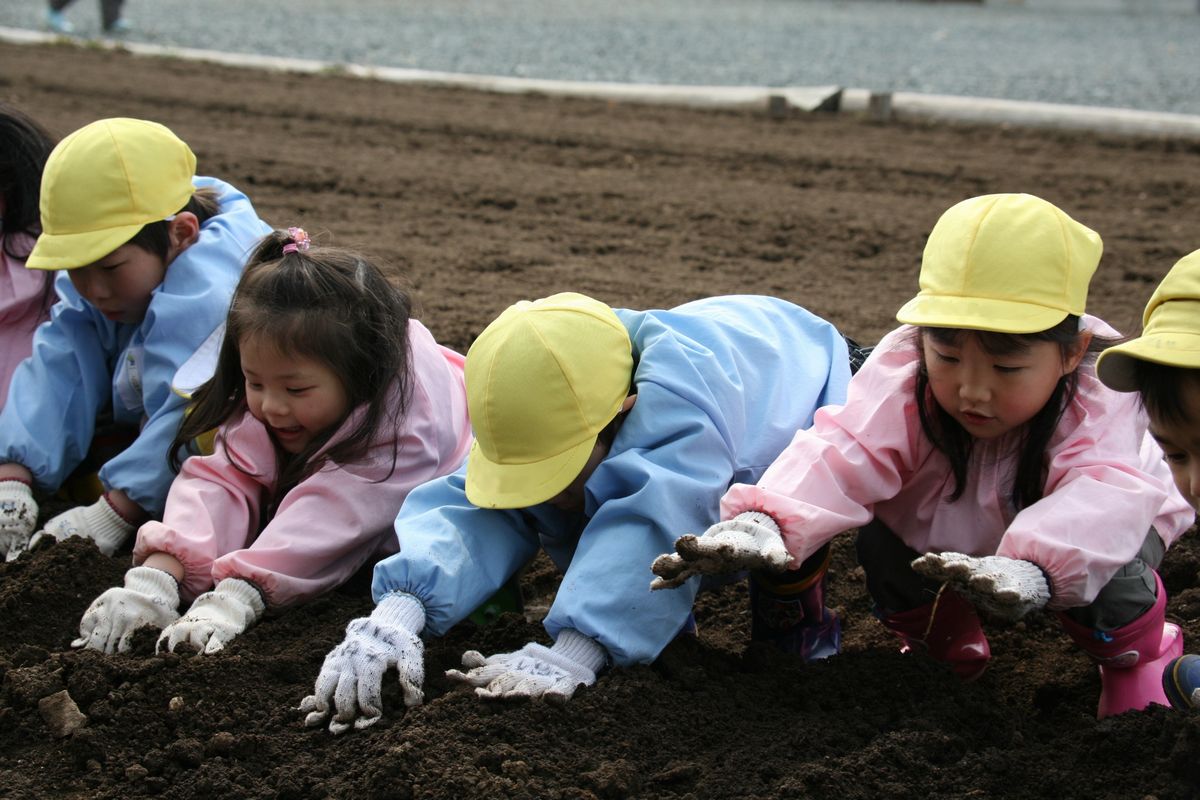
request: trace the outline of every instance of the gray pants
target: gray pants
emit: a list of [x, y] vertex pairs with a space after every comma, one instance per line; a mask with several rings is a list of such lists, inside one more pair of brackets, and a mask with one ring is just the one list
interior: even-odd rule
[[[102, 24], [107, 31], [120, 17], [123, 0], [100, 0], [100, 5]], [[50, 8], [56, 11], [61, 11], [73, 3], [75, 0], [49, 0], [49, 4]]]
[[[909, 567], [912, 560], [921, 555], [907, 546], [889, 529], [876, 519], [859, 530], [856, 545], [859, 563], [865, 571], [867, 588], [879, 613], [892, 613], [910, 610], [933, 602], [942, 584], [918, 574]], [[1161, 562], [1165, 552], [1164, 542], [1152, 527], [1135, 558], [1119, 570], [1091, 604], [1065, 611], [1069, 617], [1080, 624], [1097, 630], [1110, 631], [1132, 622], [1146, 612], [1154, 604], [1156, 597], [1155, 571]]]

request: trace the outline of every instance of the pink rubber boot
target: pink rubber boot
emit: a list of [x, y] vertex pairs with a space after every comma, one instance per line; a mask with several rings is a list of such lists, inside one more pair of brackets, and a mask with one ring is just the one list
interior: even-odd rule
[[1177, 625], [1165, 622], [1166, 593], [1160, 577], [1155, 573], [1157, 597], [1152, 607], [1134, 621], [1109, 632], [1098, 631], [1076, 623], [1064, 614], [1058, 614], [1063, 626], [1074, 641], [1099, 663], [1102, 685], [1097, 716], [1101, 718], [1131, 710], [1141, 710], [1152, 704], [1170, 705], [1163, 689], [1163, 671], [1168, 662], [1181, 654], [1183, 647], [1182, 634]]
[[985, 671], [990, 659], [990, 647], [973, 606], [956, 591], [945, 587], [934, 602], [908, 611], [880, 615], [880, 621], [903, 641], [902, 652], [923, 648], [936, 660], [949, 663], [958, 677], [967, 682], [977, 679]]

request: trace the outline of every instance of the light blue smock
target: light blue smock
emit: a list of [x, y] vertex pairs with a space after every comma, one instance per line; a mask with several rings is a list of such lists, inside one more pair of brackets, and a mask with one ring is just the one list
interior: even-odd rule
[[55, 491], [85, 457], [92, 441], [98, 416], [110, 403], [115, 424], [141, 429], [133, 444], [102, 466], [98, 476], [106, 489], [120, 489], [152, 516], [161, 516], [173, 474], [168, 465], [168, 449], [178, 430], [186, 401], [170, 389], [176, 371], [226, 317], [233, 291], [251, 250], [272, 228], [259, 219], [248, 198], [232, 186], [213, 178], [195, 177], [194, 186], [217, 191], [220, 212], [202, 224], [197, 240], [172, 261], [161, 284], [153, 290], [146, 316], [140, 324], [113, 323], [77, 292], [64, 269], [54, 280], [59, 300], [35, 334], [32, 355], [18, 366], [10, 385], [8, 400], [0, 417], [0, 462], [17, 462], [29, 469], [38, 488]]
[[519, 510], [480, 509], [467, 501], [464, 486], [465, 469], [417, 488], [408, 496], [394, 524], [401, 551], [375, 566], [373, 598], [399, 591], [413, 594], [426, 608], [426, 632], [441, 635], [476, 609], [543, 548], [565, 574], [544, 624], [553, 639], [563, 627], [573, 629], [601, 643], [618, 666], [651, 662], [682, 628], [694, 602], [698, 579], [672, 591], [650, 591], [652, 561], [671, 550], [678, 535], [702, 532], [717, 520], [721, 495], [735, 482], [753, 483], [822, 405], [843, 403], [850, 374], [845, 340], [831, 324], [795, 305], [770, 297], [732, 296], [695, 301], [669, 311], [616, 311], [632, 340], [637, 400], [618, 432], [609, 453], [585, 484], [585, 514], [572, 514], [545, 503]]

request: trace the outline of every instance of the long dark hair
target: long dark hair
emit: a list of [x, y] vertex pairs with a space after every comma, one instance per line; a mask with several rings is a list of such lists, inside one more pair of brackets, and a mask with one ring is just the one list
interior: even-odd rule
[[[24, 262], [32, 251], [27, 247], [16, 249], [19, 238], [8, 234], [23, 233], [34, 239], [41, 234], [39, 206], [42, 173], [46, 162], [56, 143], [53, 137], [40, 125], [13, 106], [0, 102], [0, 196], [4, 201], [3, 224], [3, 253], [16, 261]], [[45, 271], [42, 298], [43, 307], [49, 307], [53, 298], [53, 271]]]
[[[950, 463], [956, 486], [949, 499], [956, 502], [966, 489], [967, 471], [974, 439], [934, 398], [930, 388], [923, 346], [923, 336], [948, 346], [955, 346], [967, 335], [975, 336], [983, 350], [994, 357], [1020, 353], [1039, 341], [1058, 344], [1064, 362], [1068, 360], [1078, 342], [1080, 333], [1078, 316], [1068, 315], [1062, 322], [1044, 331], [1026, 334], [1014, 334], [965, 329], [924, 327], [918, 329], [914, 339], [920, 361], [915, 390], [918, 412], [922, 430], [937, 450], [943, 453]], [[1078, 368], [1061, 377], [1046, 403], [1024, 426], [1011, 497], [1015, 508], [1020, 509], [1033, 504], [1043, 496], [1046, 467], [1046, 451], [1065, 410], [1073, 400], [1078, 390]], [[1093, 336], [1083, 361], [1093, 360], [1096, 353], [1120, 340]]]
[[[193, 403], [171, 448], [171, 467], [178, 472], [181, 449], [194, 454], [191, 444], [196, 438], [242, 413], [246, 402], [245, 380], [241, 368], [240, 344], [249, 338], [265, 337], [287, 356], [310, 358], [326, 365], [340, 379], [352, 409], [366, 407], [359, 424], [318, 459], [313, 458], [341, 424], [333, 425], [296, 454], [288, 454], [276, 444], [276, 454], [280, 469], [269, 506], [273, 507], [293, 488], [328, 462], [348, 464], [364, 456], [381, 425], [399, 428], [409, 404], [411, 388], [408, 351], [408, 323], [412, 304], [407, 294], [389, 282], [380, 270], [357, 253], [338, 248], [314, 246], [286, 254], [283, 246], [294, 242], [289, 232], [277, 231], [264, 237], [250, 258], [234, 294], [214, 376], [194, 393]], [[390, 403], [389, 396], [398, 381], [399, 403]], [[390, 475], [398, 456], [394, 445]]]

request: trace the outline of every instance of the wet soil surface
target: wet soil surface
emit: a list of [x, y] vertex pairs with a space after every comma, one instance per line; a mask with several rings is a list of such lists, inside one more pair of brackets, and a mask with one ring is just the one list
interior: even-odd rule
[[[530, 616], [506, 615], [487, 628], [465, 623], [427, 645], [427, 702], [405, 713], [394, 677], [386, 680], [385, 719], [368, 731], [338, 736], [303, 727], [296, 708], [348, 621], [371, 610], [365, 577], [288, 614], [267, 618], [217, 655], [153, 655], [154, 632], [139, 633], [133, 655], [110, 657], [68, 648], [90, 599], [121, 580], [129, 553], [109, 559], [79, 540], [47, 547], [0, 568], [0, 796], [17, 798], [162, 796], [183, 798], [736, 797], [759, 798], [1189, 798], [1200, 792], [1200, 716], [1158, 709], [1095, 721], [1099, 675], [1048, 615], [1005, 628], [987, 625], [995, 658], [983, 679], [967, 686], [921, 655], [902, 656], [872, 616], [847, 535], [836, 541], [830, 600], [845, 619], [844, 653], [810, 666], [749, 641], [746, 588], [735, 584], [699, 600], [699, 638], [675, 643], [653, 665], [611, 672], [566, 705], [483, 703], [442, 677], [466, 649], [500, 653], [546, 637], [534, 612], [550, 602], [558, 580], [546, 561], [536, 561], [523, 578]], [[891, 329], [895, 309], [914, 292], [923, 239], [941, 211], [961, 198], [993, 191], [1029, 191], [1057, 203], [1103, 235], [1107, 250], [1092, 290], [1090, 310], [1131, 332], [1155, 283], [1177, 258], [1200, 245], [1200, 147], [1190, 144], [999, 129], [880, 125], [833, 116], [759, 116], [407, 88], [328, 75], [303, 77], [250, 72], [72, 48], [0, 46], [0, 93], [61, 135], [102, 116], [137, 116], [165, 122], [194, 147], [200, 170], [243, 188], [272, 225], [302, 225], [324, 240], [374, 254], [412, 288], [422, 318], [442, 341], [461, 350], [508, 303], [561, 290], [584, 291], [620, 307], [664, 307], [711, 294], [772, 293], [806, 305], [864, 342]], [[1200, 546], [1193, 532], [1168, 553], [1163, 569], [1171, 618], [1200, 644]], [[86, 723], [64, 736], [53, 731], [54, 705], [76, 706]]]

